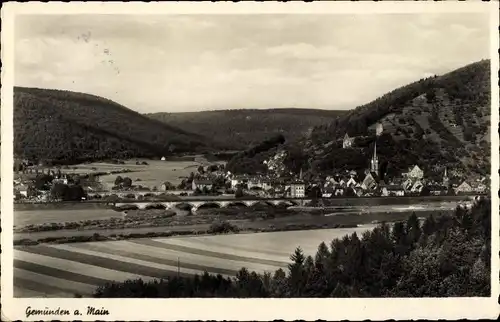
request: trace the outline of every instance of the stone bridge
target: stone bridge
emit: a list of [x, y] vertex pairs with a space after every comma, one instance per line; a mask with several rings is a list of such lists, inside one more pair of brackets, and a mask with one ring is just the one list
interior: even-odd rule
[[193, 192], [192, 191], [184, 190], [171, 190], [169, 191], [88, 191], [87, 194], [90, 197], [94, 197], [98, 196], [103, 197], [112, 196], [114, 195], [120, 198], [125, 198], [129, 196], [134, 196], [135, 199], [138, 199], [139, 197], [152, 196], [158, 196], [166, 194], [173, 195], [181, 195], [179, 194], [184, 193], [188, 194]]
[[129, 209], [134, 208], [138, 209], [157, 208], [173, 209], [183, 205], [188, 206], [192, 212], [196, 212], [200, 208], [225, 208], [241, 206], [248, 207], [252, 206], [258, 203], [270, 206], [303, 206], [312, 200], [308, 199], [258, 199], [250, 200], [252, 199], [238, 200], [218, 200], [214, 199], [208, 200], [195, 200], [183, 199], [185, 200], [165, 201], [123, 202], [109, 203], [117, 208], [125, 208]]

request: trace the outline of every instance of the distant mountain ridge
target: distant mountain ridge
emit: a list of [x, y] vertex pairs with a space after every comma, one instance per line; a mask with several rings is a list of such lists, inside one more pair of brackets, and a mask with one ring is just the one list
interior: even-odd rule
[[276, 135], [281, 134], [289, 141], [293, 141], [306, 134], [316, 126], [329, 123], [337, 117], [348, 111], [291, 108], [278, 108], [276, 109], [257, 109], [223, 110], [175, 113], [159, 113], [145, 114], [150, 118], [161, 121], [172, 126], [182, 128], [190, 132], [211, 138], [218, 142], [226, 144], [235, 149], [244, 149], [250, 145], [257, 144]]
[[205, 138], [151, 119], [110, 100], [94, 95], [61, 90], [14, 87], [14, 151], [17, 157], [35, 160], [69, 163], [107, 158], [125, 158], [146, 156], [153, 157], [180, 152], [190, 152], [210, 150], [214, 146], [213, 142]]

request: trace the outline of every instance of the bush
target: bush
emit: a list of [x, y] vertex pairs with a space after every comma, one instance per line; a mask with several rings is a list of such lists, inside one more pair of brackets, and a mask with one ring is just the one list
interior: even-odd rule
[[222, 221], [224, 222], [220, 222], [212, 223], [209, 230], [208, 231], [209, 234], [221, 234], [233, 232], [239, 232], [239, 228], [236, 226], [226, 221]]

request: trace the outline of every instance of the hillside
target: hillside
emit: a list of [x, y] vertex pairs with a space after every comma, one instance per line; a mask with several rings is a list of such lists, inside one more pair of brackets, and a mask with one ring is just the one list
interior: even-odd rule
[[[344, 113], [328, 124], [318, 126], [301, 138], [298, 143], [289, 141], [254, 155], [242, 153], [234, 157], [228, 165], [234, 172], [256, 171], [264, 171], [263, 161], [268, 159], [280, 151], [286, 151], [287, 156], [283, 163], [292, 171], [308, 170], [306, 175], [327, 174], [343, 170], [355, 170], [362, 172], [368, 167], [376, 137], [375, 130], [377, 124], [381, 123], [384, 131], [377, 139], [377, 149], [381, 173], [390, 177], [398, 176], [412, 165], [417, 164], [423, 169], [428, 177], [441, 177], [445, 167], [452, 176], [475, 175], [487, 175], [490, 170], [490, 60], [484, 60], [442, 75], [420, 80], [392, 91], [371, 102]], [[347, 132], [354, 140], [354, 147], [343, 150], [342, 139]]]
[[328, 124], [339, 115], [343, 115], [346, 111], [336, 111], [312, 109], [302, 109], [286, 108], [288, 109], [242, 110], [228, 110], [178, 113], [160, 113], [148, 114], [147, 116], [178, 128], [207, 137], [213, 138], [216, 142], [222, 142], [235, 149], [242, 149], [279, 134], [283, 135], [287, 140], [292, 141], [308, 133], [313, 127], [324, 124]]
[[14, 150], [17, 157], [56, 163], [70, 163], [109, 158], [153, 157], [180, 152], [189, 152], [206, 150], [210, 147], [211, 143], [201, 136], [193, 134], [151, 119], [104, 98], [87, 94], [68, 91], [17, 87], [14, 90]]
[[[365, 105], [358, 107], [343, 115], [327, 126], [317, 127], [303, 143], [307, 154], [316, 156], [310, 163], [312, 170], [328, 170], [346, 167], [365, 168], [373, 148], [375, 137], [375, 128], [379, 122], [383, 127], [383, 134], [378, 139], [377, 148], [384, 173], [397, 174], [413, 164], [418, 164], [428, 172], [441, 172], [445, 165], [457, 174], [489, 173], [490, 163], [490, 60], [484, 60], [442, 75], [420, 80], [397, 89]], [[342, 149], [342, 139], [345, 134], [356, 137], [353, 149]]]

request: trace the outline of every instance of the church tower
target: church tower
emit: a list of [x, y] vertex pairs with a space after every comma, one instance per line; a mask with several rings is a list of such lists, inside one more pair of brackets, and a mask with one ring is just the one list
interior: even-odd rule
[[447, 175], [447, 169], [445, 166], [445, 169], [443, 177], [443, 186], [448, 187], [449, 183], [449, 179]]
[[379, 175], [379, 164], [377, 155], [376, 150], [376, 143], [375, 141], [374, 151], [370, 164], [370, 172], [372, 172], [378, 175]]

